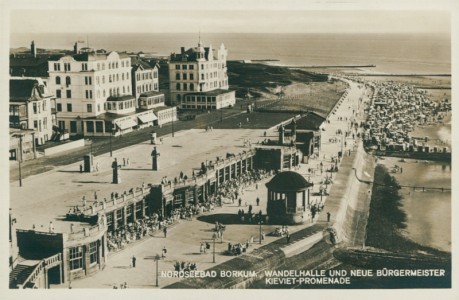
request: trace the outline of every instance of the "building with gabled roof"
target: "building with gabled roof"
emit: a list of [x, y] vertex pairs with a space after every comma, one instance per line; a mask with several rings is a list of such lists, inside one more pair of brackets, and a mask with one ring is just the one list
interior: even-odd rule
[[49, 92], [44, 80], [42, 78], [22, 77], [11, 77], [9, 84], [10, 88], [9, 119], [10, 128], [23, 129], [29, 129], [34, 130], [34, 141], [36, 145], [41, 145], [52, 138], [53, 132], [53, 127], [56, 123], [55, 106], [55, 96]]

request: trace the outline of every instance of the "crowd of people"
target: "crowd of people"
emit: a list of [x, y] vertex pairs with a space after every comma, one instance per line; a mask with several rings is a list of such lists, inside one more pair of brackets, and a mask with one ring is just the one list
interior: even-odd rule
[[228, 243], [227, 254], [230, 255], [236, 256], [238, 255], [242, 255], [242, 254], [247, 252], [247, 248], [248, 249], [250, 244], [248, 240], [247, 242], [243, 243], [235, 243], [237, 244]]
[[177, 261], [176, 262], [174, 265], [174, 270], [178, 272], [185, 271], [183, 272], [196, 271], [198, 270], [197, 264], [196, 263], [192, 263], [190, 262], [186, 263], [182, 261], [181, 263]]
[[153, 232], [160, 230], [167, 230], [167, 227], [176, 223], [178, 220], [176, 214], [166, 218], [162, 218], [159, 214], [155, 213], [150, 217], [146, 217], [142, 219], [139, 219], [134, 222], [120, 227], [113, 231], [108, 231], [107, 235], [108, 239], [107, 243], [109, 251], [117, 251], [124, 248], [127, 244], [132, 243], [143, 238]]

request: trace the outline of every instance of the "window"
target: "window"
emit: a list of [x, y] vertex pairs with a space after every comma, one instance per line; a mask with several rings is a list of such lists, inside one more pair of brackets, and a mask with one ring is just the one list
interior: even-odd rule
[[92, 104], [87, 104], [87, 111], [88, 113], [92, 113]]
[[194, 65], [189, 65], [189, 69], [192, 70], [194, 69]]
[[87, 63], [82, 63], [82, 69], [83, 71], [87, 71], [88, 69], [88, 67]]
[[194, 85], [192, 82], [190, 85], [190, 91], [194, 91]]
[[101, 111], [101, 107], [100, 104], [97, 104], [98, 110], [96, 111], [100, 112]]
[[116, 74], [116, 81], [119, 81], [119, 74]]
[[107, 102], [107, 109], [110, 110], [111, 110], [111, 103], [109, 102]]
[[66, 84], [68, 87], [71, 83], [71, 79], [68, 75], [66, 78]]
[[92, 77], [88, 76], [85, 76], [85, 85], [92, 85]]
[[123, 104], [123, 102], [120, 102], [119, 105], [119, 107], [117, 107], [121, 110], [124, 109]]
[[62, 94], [61, 96], [61, 90], [56, 90], [56, 98], [61, 98]]
[[34, 128], [37, 129], [38, 127], [38, 122], [36, 119], [34, 122]]
[[204, 74], [201, 74], [201, 79], [204, 80], [205, 78], [204, 79]]
[[67, 103], [67, 110], [68, 112], [72, 112], [72, 104], [71, 103]]
[[70, 63], [64, 63], [64, 70], [67, 71], [71, 71], [71, 67]]
[[180, 70], [180, 65], [178, 64], [176, 64], [175, 67], [177, 70]]
[[187, 80], [187, 75], [185, 72], [183, 75], [183, 80]]
[[103, 90], [103, 97], [106, 97], [106, 92], [107, 91]]
[[176, 80], [180, 80], [180, 73], [177, 73], [176, 76]]
[[187, 65], [182, 65], [182, 69], [185, 70], [187, 70]]
[[112, 77], [113, 76], [109, 75], [109, 80], [110, 84], [112, 81]]
[[124, 73], [122, 73], [122, 80], [124, 80]]
[[192, 72], [190, 75], [190, 80], [194, 80], [194, 75]]
[[204, 64], [201, 64], [201, 69], [204, 69]]
[[156, 78], [154, 79], [158, 78], [158, 73], [159, 72], [155, 71], [153, 73], [153, 78]]
[[66, 97], [68, 98], [72, 98], [71, 90], [66, 90]]
[[96, 132], [101, 132], [99, 133], [103, 132], [103, 121], [96, 121]]
[[86, 97], [86, 99], [92, 99], [92, 91], [91, 90], [87, 90], [85, 91]]
[[47, 117], [44, 117], [43, 122], [43, 128], [46, 129], [48, 128], [47, 123]]
[[183, 85], [183, 88], [186, 92], [188, 90], [188, 86], [185, 82]]
[[94, 132], [94, 125], [93, 121], [87, 121], [86, 124], [86, 128], [87, 132], [92, 132], [90, 133]]
[[180, 101], [181, 100], [181, 96], [179, 93], [176, 97], [177, 101]]
[[61, 79], [58, 75], [55, 79], [56, 84], [59, 84], [57, 85], [61, 84]]
[[180, 90], [180, 83], [177, 83], [176, 86], [176, 90]]
[[54, 63], [54, 70], [56, 71], [60, 71], [60, 63]]
[[80, 246], [78, 247], [73, 247], [69, 249], [69, 258], [70, 270], [74, 270], [81, 269], [83, 265], [83, 254], [82, 247]]
[[126, 79], [129, 80], [129, 73], [126, 73]]
[[58, 113], [59, 112], [63, 111], [62, 110], [62, 104], [61, 103], [57, 103], [56, 107], [57, 105], [56, 109], [57, 108]]
[[70, 121], [70, 132], [72, 133], [76, 133], [77, 131], [77, 125], [76, 121]]

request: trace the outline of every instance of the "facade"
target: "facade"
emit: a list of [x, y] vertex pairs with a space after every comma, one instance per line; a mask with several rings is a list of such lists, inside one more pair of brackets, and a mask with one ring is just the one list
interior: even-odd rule
[[326, 120], [325, 118], [313, 112], [308, 112], [307, 114], [297, 119], [292, 120], [290, 123], [285, 126], [285, 129], [290, 130], [290, 135], [293, 139], [296, 147], [302, 152], [305, 158], [318, 153], [321, 149], [321, 136], [322, 126]]
[[53, 132], [53, 127], [56, 123], [55, 104], [56, 99], [53, 94], [49, 92], [44, 80], [40, 78], [18, 77], [12, 77], [10, 80], [10, 94], [9, 117], [10, 128], [23, 129], [33, 129], [35, 132], [34, 138], [37, 145], [41, 145], [52, 138]]
[[178, 120], [177, 112], [177, 108], [176, 107], [162, 106], [161, 107], [157, 107], [153, 109], [154, 112], [158, 119], [156, 124], [160, 126], [167, 123], [173, 122]]
[[[136, 98], [134, 99], [139, 99], [142, 93], [153, 92], [151, 91], [159, 92], [159, 78], [158, 80], [159, 65], [155, 63], [152, 67], [148, 62], [141, 59], [131, 57], [132, 73], [132, 95]], [[136, 108], [140, 107], [137, 103]]]
[[[169, 65], [169, 78], [170, 104], [179, 106], [183, 109], [195, 109], [199, 106], [203, 109], [216, 109], [227, 106], [234, 105], [235, 101], [235, 92], [229, 90], [226, 61], [228, 52], [222, 43], [219, 49], [213, 49], [212, 46], [205, 47], [199, 42], [197, 47], [186, 50], [182, 46], [180, 54], [171, 53]], [[218, 91], [211, 95], [210, 99], [207, 99], [206, 94], [213, 91]], [[217, 97], [216, 93], [222, 96]], [[227, 95], [223, 97], [226, 91]]]
[[165, 104], [165, 99], [164, 94], [156, 91], [149, 91], [143, 93], [139, 95], [138, 100], [140, 110], [141, 109], [152, 109], [158, 107], [164, 106]]
[[[107, 100], [109, 97], [132, 96], [131, 83], [131, 59], [126, 53], [109, 52], [95, 52], [90, 49], [86, 49], [77, 54], [68, 55], [56, 60], [49, 60], [49, 89], [54, 92], [57, 100], [56, 105], [59, 129], [69, 130], [70, 135], [105, 135], [106, 132], [110, 132], [112, 128], [106, 128], [107, 123], [101, 120], [95, 131], [89, 131], [85, 126], [84, 120], [90, 118], [94, 119], [108, 112]], [[125, 110], [124, 105], [121, 110]], [[134, 100], [134, 109], [136, 104]]]
[[14, 129], [10, 128], [9, 155], [9, 160], [19, 160], [23, 161], [36, 158], [37, 156], [35, 137], [36, 131], [29, 129]]

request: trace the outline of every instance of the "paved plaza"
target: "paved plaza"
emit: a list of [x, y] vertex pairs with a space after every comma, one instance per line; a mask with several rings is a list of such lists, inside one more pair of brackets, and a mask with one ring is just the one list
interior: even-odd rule
[[[152, 171], [150, 154], [154, 146], [147, 142], [116, 151], [111, 158], [109, 153], [96, 157], [94, 161], [99, 164], [99, 171], [92, 173], [79, 173], [79, 163], [62, 167], [40, 175], [32, 176], [24, 180], [22, 189], [16, 182], [10, 183], [11, 203], [12, 212], [17, 220], [17, 228], [30, 230], [34, 224], [39, 231], [47, 231], [49, 222], [53, 221], [56, 232], [70, 232], [70, 222], [62, 220], [71, 207], [81, 204], [84, 195], [90, 204], [94, 199], [94, 192], [97, 192], [98, 200], [109, 199], [111, 191], [121, 193], [144, 183], [159, 183], [164, 176], [173, 181], [182, 171], [190, 178], [192, 174], [192, 168], [199, 168], [202, 161], [215, 161], [217, 156], [226, 157], [226, 153], [239, 153], [250, 148], [244, 146], [244, 141], [250, 139], [253, 148], [264, 139], [264, 130], [252, 129], [217, 130], [207, 131], [199, 129], [176, 132], [175, 137], [167, 136], [163, 137], [162, 144], [156, 146], [160, 153], [160, 171]], [[89, 277], [71, 283], [72, 288], [109, 288], [127, 282], [129, 288], [155, 288], [155, 265], [154, 256], [160, 253], [164, 246], [168, 249], [166, 258], [159, 260], [159, 270], [173, 271], [175, 261], [196, 263], [199, 271], [216, 265], [212, 262], [212, 253], [200, 254], [200, 243], [207, 241], [212, 245], [211, 239], [214, 232], [215, 221], [229, 214], [236, 215], [239, 209], [238, 204], [225, 200], [222, 207], [218, 207], [209, 213], [192, 220], [183, 220], [169, 229], [166, 239], [160, 232], [128, 246], [123, 250], [110, 255], [104, 269]], [[313, 184], [311, 195], [319, 191], [320, 183], [328, 174], [324, 171], [332, 165], [331, 157], [336, 155], [342, 150], [354, 149], [354, 140], [351, 135], [344, 141], [340, 141], [341, 135], [336, 135], [337, 130], [347, 131], [354, 111], [363, 110], [363, 105], [358, 103], [367, 90], [350, 81], [349, 93], [334, 114], [330, 115], [329, 119], [322, 134], [322, 147], [319, 157], [312, 159], [306, 164], [301, 164], [297, 171]], [[259, 247], [260, 226], [245, 224], [227, 224], [222, 243], [216, 242], [216, 262], [220, 263], [229, 260], [233, 256], [223, 255], [228, 243], [242, 243], [253, 238], [253, 242], [249, 248], [249, 252]], [[247, 187], [242, 194], [242, 208], [246, 210], [245, 206], [252, 205], [255, 212], [262, 211], [265, 215], [267, 197], [265, 183], [271, 178], [266, 178], [256, 186]], [[121, 183], [116, 185], [111, 183], [112, 177], [111, 163], [115, 157], [122, 166], [125, 159], [127, 164], [121, 168]], [[179, 278], [159, 278], [160, 287], [176, 282]], [[292, 233], [313, 224], [309, 221], [302, 225], [289, 227]], [[268, 138], [274, 139], [278, 136], [277, 127], [267, 130]], [[273, 232], [276, 226], [264, 224], [261, 229], [266, 234]], [[327, 205], [325, 201], [325, 209], [315, 221], [321, 222], [326, 221]], [[271, 242], [279, 238], [267, 235], [262, 244]], [[137, 259], [136, 268], [131, 267], [131, 259], [134, 255]], [[312, 196], [312, 201], [320, 201], [320, 196]], [[260, 198], [260, 206], [256, 205], [256, 197]], [[364, 115], [355, 115], [358, 122]], [[67, 288], [68, 284], [52, 287]], [[321, 162], [324, 168], [321, 173]]]

